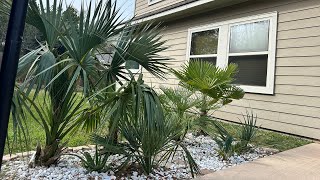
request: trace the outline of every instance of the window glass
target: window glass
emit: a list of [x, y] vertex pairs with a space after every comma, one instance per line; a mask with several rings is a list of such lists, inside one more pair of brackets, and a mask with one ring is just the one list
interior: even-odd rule
[[196, 60], [207, 61], [221, 68], [225, 68], [228, 64], [233, 63], [238, 65], [238, 72], [235, 76], [234, 84], [238, 85], [246, 92], [269, 94], [274, 94], [275, 79], [276, 49], [277, 18], [278, 14], [275, 12], [255, 16], [239, 18], [207, 25], [202, 30], [198, 27], [189, 30], [189, 44], [187, 57], [189, 61]]
[[230, 44], [230, 53], [238, 53], [251, 52], [268, 51], [269, 37], [269, 20], [265, 20], [267, 21], [262, 21], [245, 24], [236, 25], [231, 27]]
[[127, 61], [126, 61], [125, 65], [126, 69], [139, 69], [139, 63], [138, 63], [134, 61], [129, 60]]
[[251, 56], [233, 56], [229, 57], [229, 63], [234, 63], [238, 65], [238, 73], [236, 74], [234, 83], [237, 84], [243, 85], [262, 86], [266, 86], [267, 74], [268, 55], [253, 55]]
[[217, 54], [218, 45], [219, 29], [215, 29], [211, 30], [192, 33], [191, 47], [191, 51], [190, 54], [193, 55], [200, 55], [213, 54]]

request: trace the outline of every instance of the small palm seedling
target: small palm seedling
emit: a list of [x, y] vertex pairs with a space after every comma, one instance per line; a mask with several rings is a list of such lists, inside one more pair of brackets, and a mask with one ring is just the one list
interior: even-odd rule
[[168, 116], [179, 124], [181, 131], [180, 135], [177, 140], [183, 140], [188, 131], [192, 128], [192, 123], [195, 119], [192, 113], [193, 108], [199, 104], [200, 100], [196, 99], [193, 92], [185, 88], [181, 87], [173, 89], [171, 88], [160, 87], [163, 93], [160, 97], [160, 99], [164, 107], [165, 112], [167, 116]]

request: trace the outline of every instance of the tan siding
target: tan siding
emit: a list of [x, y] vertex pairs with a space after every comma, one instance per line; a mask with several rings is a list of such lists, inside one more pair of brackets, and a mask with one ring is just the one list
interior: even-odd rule
[[[169, 23], [166, 24], [166, 29], [163, 34], [169, 49], [161, 54], [175, 59], [170, 67], [175, 68], [179, 68], [186, 60], [187, 37], [189, 28], [227, 20], [276, 11], [279, 13], [278, 28], [275, 86], [275, 95], [271, 95], [253, 94], [247, 93], [243, 100], [236, 101], [213, 114], [218, 118], [234, 121], [238, 121], [242, 113], [245, 113], [247, 108], [252, 109], [259, 116], [259, 121], [263, 127], [276, 130], [309, 137], [320, 139], [320, 33], [320, 0], [284, 0], [280, 1], [274, 0], [271, 1], [256, 1], [251, 4], [227, 8], [201, 16], [195, 16], [187, 19]], [[162, 85], [173, 87], [177, 86], [178, 81], [172, 75], [168, 75], [166, 81], [160, 81], [145, 72], [145, 77], [146, 81], [151, 82], [156, 88]]]
[[279, 49], [282, 48], [289, 48], [302, 47], [319, 46], [320, 46], [320, 36], [316, 37], [312, 37], [300, 38], [292, 39], [278, 40], [277, 46]]
[[303, 106], [312, 107], [320, 107], [320, 97], [313, 97], [303, 96], [299, 96], [295, 94], [294, 95], [290, 95], [278, 93], [276, 96], [268, 96], [267, 98], [258, 94], [246, 94], [244, 98], [246, 100], [254, 100], [266, 102], [278, 103], [287, 104], [291, 104]]
[[[293, 95], [306, 96], [320, 97], [320, 87], [301, 86], [286, 85], [279, 85], [275, 87], [276, 93], [287, 94]], [[299, 110], [298, 108], [297, 110]], [[319, 112], [320, 114], [320, 111]]]
[[278, 76], [276, 80], [276, 85], [290, 85], [307, 86], [320, 86], [320, 78], [318, 77], [299, 76], [295, 76], [294, 78], [291, 76]]
[[[247, 110], [249, 112], [253, 112], [258, 114], [262, 117], [261, 119], [269, 120], [274, 121], [285, 124], [299, 125], [303, 124], [302, 125], [307, 127], [314, 128], [315, 126], [319, 127], [320, 125], [319, 119], [317, 118], [302, 116], [291, 114], [289, 114], [261, 109], [253, 108], [248, 107]], [[222, 112], [229, 113], [238, 114], [240, 115], [246, 113], [242, 110], [245, 108], [241, 107], [227, 105], [229, 106], [221, 108], [218, 112]], [[263, 127], [263, 124], [258, 123], [258, 126], [262, 125]]]
[[277, 58], [277, 62], [276, 62], [278, 67], [285, 66], [290, 66], [288, 67], [295, 66], [320, 66], [320, 56], [313, 56], [309, 57], [291, 57]]
[[276, 75], [281, 75], [302, 76], [320, 76], [320, 67], [277, 67], [276, 70]]
[[320, 36], [320, 30], [319, 32], [320, 24], [319, 26], [315, 26], [310, 28], [306, 28], [296, 29], [285, 31], [279, 31], [278, 34], [278, 40], [289, 39], [293, 39], [309, 37], [316, 37]]
[[163, 0], [154, 4], [149, 5], [148, 2], [148, 0], [136, 0], [136, 7], [135, 14], [136, 16], [140, 16], [150, 12], [155, 11], [160, 9], [177, 3], [180, 2], [185, 1], [183, 0]]
[[297, 20], [286, 22], [279, 22], [279, 24], [281, 24], [278, 29], [279, 31], [288, 30], [296, 29], [300, 28], [304, 28], [313, 27], [320, 22], [320, 17], [315, 17], [311, 18], [308, 18]]
[[[287, 123], [283, 123], [276, 121], [263, 118], [259, 118], [259, 120], [258, 124], [260, 124], [262, 128], [263, 127], [279, 131], [285, 132], [302, 136], [306, 136], [306, 134], [310, 137], [318, 139], [320, 139], [320, 135], [319, 130], [318, 128], [307, 127], [302, 125], [302, 126], [294, 124]], [[216, 112], [215, 111], [214, 116], [221, 119], [227, 119], [231, 121], [239, 122], [239, 119], [237, 118], [241, 118], [242, 115], [238, 113], [222, 112]], [[303, 117], [302, 120], [304, 119]]]

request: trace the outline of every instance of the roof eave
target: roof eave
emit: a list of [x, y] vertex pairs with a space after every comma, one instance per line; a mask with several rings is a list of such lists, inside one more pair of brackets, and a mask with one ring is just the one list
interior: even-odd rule
[[143, 22], [152, 21], [168, 21], [174, 19], [176, 19], [184, 15], [187, 15], [201, 13], [226, 7], [245, 2], [250, 0], [199, 0], [197, 1], [191, 0], [192, 1], [186, 1], [179, 3], [178, 3], [170, 7], [166, 7], [134, 18], [133, 24], [138, 24]]

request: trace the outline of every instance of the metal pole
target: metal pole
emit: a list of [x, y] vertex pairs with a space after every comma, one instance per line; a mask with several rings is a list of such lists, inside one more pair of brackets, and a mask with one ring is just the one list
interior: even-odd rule
[[13, 0], [12, 5], [9, 23], [7, 33], [4, 51], [1, 67], [0, 76], [0, 172], [1, 170], [2, 160], [4, 152], [5, 142], [6, 141], [8, 125], [10, 112], [11, 103], [13, 94], [18, 63], [23, 34], [28, 4], [28, 0]]

